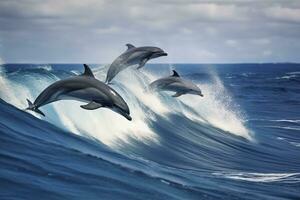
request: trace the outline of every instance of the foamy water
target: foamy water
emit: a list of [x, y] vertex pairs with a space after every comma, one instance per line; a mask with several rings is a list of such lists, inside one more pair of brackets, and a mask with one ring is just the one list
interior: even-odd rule
[[[158, 79], [159, 77], [144, 71], [138, 71], [130, 68], [118, 74], [112, 86], [121, 95], [129, 105], [131, 115], [134, 120], [128, 121], [122, 116], [110, 110], [105, 108], [89, 111], [80, 108], [84, 103], [73, 101], [61, 101], [50, 104], [40, 108], [47, 116], [44, 118], [35, 114], [38, 117], [48, 121], [53, 124], [77, 134], [86, 136], [97, 139], [107, 145], [116, 146], [119, 140], [126, 142], [131, 138], [137, 139], [146, 143], [151, 142], [159, 142], [159, 138], [156, 133], [152, 130], [150, 125], [151, 121], [156, 121], [155, 115], [161, 116], [167, 119], [169, 113], [180, 114], [189, 118], [192, 120], [204, 122], [221, 129], [229, 133], [241, 136], [247, 139], [252, 139], [239, 112], [226, 91], [222, 83], [214, 73], [214, 83], [198, 86], [203, 90], [204, 98], [193, 95], [184, 95], [178, 98], [174, 98], [166, 93], [150, 93], [146, 91], [147, 87], [151, 81]], [[40, 74], [39, 78], [33, 77], [28, 77], [25, 84], [14, 82], [7, 79], [5, 73], [2, 73], [0, 80], [2, 90], [1, 94], [1, 98], [18, 108], [23, 109], [27, 107], [26, 97], [33, 101], [42, 90], [55, 81], [60, 79], [53, 74], [50, 77]], [[97, 69], [96, 77], [101, 81], [105, 76], [105, 70]], [[51, 74], [52, 66], [46, 66], [46, 70]], [[188, 105], [193, 111], [182, 106], [182, 103]]]

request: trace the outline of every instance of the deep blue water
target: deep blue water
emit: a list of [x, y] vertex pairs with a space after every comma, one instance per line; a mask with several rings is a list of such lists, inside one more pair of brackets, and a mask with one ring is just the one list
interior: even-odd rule
[[[81, 103], [73, 101], [63, 101], [44, 106], [40, 109], [46, 114], [44, 118], [22, 110], [27, 107], [26, 98], [34, 100], [41, 91], [56, 80], [76, 75], [82, 72], [82, 65], [43, 64], [37, 65], [11, 64], [0, 66], [0, 199], [162, 199], [279, 199], [300, 199], [300, 64], [221, 64], [217, 65], [191, 64], [149, 64], [140, 71], [131, 68], [120, 73], [113, 82], [112, 87], [121, 94], [129, 105], [133, 121], [129, 121], [110, 110], [102, 108], [94, 111], [87, 111], [80, 108]], [[147, 86], [151, 81], [169, 74], [171, 69], [176, 69], [184, 79], [190, 79], [202, 89], [204, 97], [188, 95], [173, 99], [169, 93], [147, 94]], [[105, 79], [106, 66], [93, 64], [93, 70], [100, 81]]]

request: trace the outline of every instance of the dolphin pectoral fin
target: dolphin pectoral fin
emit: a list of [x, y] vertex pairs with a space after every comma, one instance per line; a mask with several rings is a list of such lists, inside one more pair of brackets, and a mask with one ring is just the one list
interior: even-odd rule
[[92, 71], [88, 65], [84, 64], [83, 63], [84, 67], [84, 74], [83, 72], [82, 76], [87, 76], [95, 78], [95, 77]]
[[173, 97], [178, 97], [184, 94], [183, 92], [177, 92], [173, 95], [171, 96]]
[[141, 60], [137, 68], [138, 69], [142, 68], [146, 63], [148, 60], [149, 59], [145, 59]]
[[126, 50], [129, 50], [133, 48], [135, 48], [135, 46], [131, 44], [127, 44], [125, 45], [129, 48]]
[[87, 110], [93, 110], [97, 109], [101, 107], [103, 107], [103, 105], [99, 103], [97, 103], [93, 101], [91, 102], [86, 105], [81, 105], [80, 107]]

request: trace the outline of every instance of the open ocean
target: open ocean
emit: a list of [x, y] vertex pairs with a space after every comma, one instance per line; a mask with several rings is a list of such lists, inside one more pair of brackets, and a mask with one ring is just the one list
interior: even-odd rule
[[[98, 199], [183, 199], [227, 199], [268, 200], [300, 199], [300, 64], [148, 64], [139, 71], [131, 67], [118, 74], [111, 85], [128, 103], [133, 120], [129, 121], [112, 111], [104, 108], [88, 111], [79, 107], [82, 103], [74, 101], [61, 101], [40, 107], [47, 117], [39, 116], [29, 111], [23, 111], [27, 106], [26, 98], [34, 101], [40, 92], [55, 81], [82, 73], [84, 67], [80, 64], [7, 64], [0, 67], [0, 200], [77, 199], [83, 200]], [[165, 92], [151, 94], [146, 92], [150, 82], [170, 74], [171, 69], [176, 69], [182, 78], [191, 80], [200, 87], [204, 96], [185, 95], [175, 99]], [[97, 78], [104, 81], [107, 67], [93, 64], [92, 68]]]

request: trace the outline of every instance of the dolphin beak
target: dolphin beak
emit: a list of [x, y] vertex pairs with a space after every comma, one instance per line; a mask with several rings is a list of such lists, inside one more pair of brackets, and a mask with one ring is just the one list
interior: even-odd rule
[[163, 56], [167, 56], [168, 54], [167, 53], [163, 51], [161, 51], [157, 52], [152, 53], [151, 57], [150, 55], [150, 59], [155, 58], [162, 57]]
[[128, 120], [131, 121], [132, 119], [132, 118], [129, 113], [126, 112], [128, 111], [124, 111], [118, 107], [115, 107], [111, 108], [112, 110], [119, 114], [123, 116]]
[[123, 113], [122, 112], [122, 116], [124, 116], [127, 120], [131, 121], [132, 119], [132, 118], [129, 114]]
[[110, 109], [117, 113], [121, 115], [127, 119], [127, 120], [131, 121], [132, 119], [132, 118], [129, 113], [126, 112], [128, 111], [124, 111], [118, 107], [113, 107]]
[[204, 97], [204, 95], [203, 94], [199, 94], [199, 96]]

